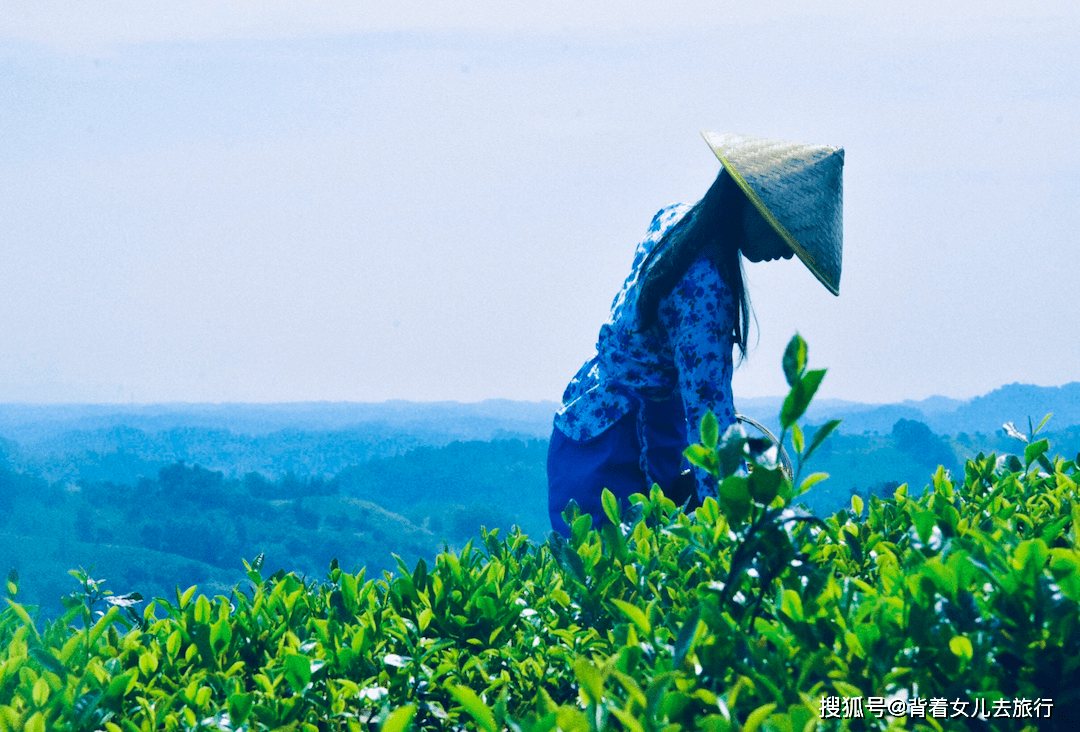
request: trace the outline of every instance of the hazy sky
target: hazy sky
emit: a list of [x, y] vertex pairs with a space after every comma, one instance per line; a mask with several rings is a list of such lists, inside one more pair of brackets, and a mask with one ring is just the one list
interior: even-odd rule
[[264, 2], [4, 2], [0, 37], [0, 401], [211, 401], [556, 399], [591, 350], [651, 215], [669, 203], [699, 199], [720, 166], [698, 134], [705, 128], [845, 147], [845, 261], [839, 299], [831, 296], [797, 260], [746, 267], [761, 340], [735, 376], [736, 397], [781, 394], [781, 349], [796, 330], [808, 340], [812, 367], [829, 367], [821, 395], [863, 401], [975, 396], [1014, 380], [1050, 386], [1080, 379], [1080, 319], [1075, 297], [1080, 201], [1080, 15], [1075, 2], [906, 2], [891, 11], [861, 2], [683, 3], [661, 12], [660, 3], [570, 2], [372, 3]]

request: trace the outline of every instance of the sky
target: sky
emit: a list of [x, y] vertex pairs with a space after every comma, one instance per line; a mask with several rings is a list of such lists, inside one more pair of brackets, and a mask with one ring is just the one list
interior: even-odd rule
[[707, 129], [844, 147], [844, 256], [839, 298], [829, 294], [797, 260], [746, 265], [756, 322], [749, 355], [733, 377], [736, 398], [784, 394], [781, 353], [795, 331], [808, 341], [811, 368], [829, 368], [818, 395], [867, 403], [941, 396], [967, 399], [1012, 382], [1057, 385], [1080, 379], [1080, 325], [1074, 295], [1080, 207], [1080, 9], [1067, 2], [684, 2], [662, 10], [652, 2], [371, 2], [80, 2], [5, 2], [0, 29], [0, 402], [245, 402], [517, 399], [558, 400], [568, 380], [588, 357], [651, 216], [666, 204], [700, 199], [720, 166], [698, 133]]

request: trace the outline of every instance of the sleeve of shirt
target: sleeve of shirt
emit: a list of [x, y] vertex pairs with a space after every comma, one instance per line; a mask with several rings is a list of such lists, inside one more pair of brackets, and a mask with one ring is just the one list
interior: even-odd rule
[[[733, 333], [737, 306], [728, 287], [709, 260], [703, 255], [691, 266], [675, 288], [660, 303], [659, 320], [667, 333], [671, 346], [687, 421], [687, 437], [693, 443], [699, 439], [701, 419], [710, 409], [717, 418], [721, 432], [736, 421], [731, 386], [733, 367]], [[694, 467], [699, 498], [716, 494], [715, 483], [706, 472]]]

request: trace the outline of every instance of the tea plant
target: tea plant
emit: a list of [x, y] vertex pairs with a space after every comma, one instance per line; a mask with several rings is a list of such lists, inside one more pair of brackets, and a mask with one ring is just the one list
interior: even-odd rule
[[791, 388], [781, 414], [782, 440], [791, 439], [797, 469], [790, 475], [736, 427], [722, 434], [709, 415], [686, 456], [718, 479], [718, 496], [687, 516], [656, 487], [622, 511], [612, 494], [603, 494], [607, 524], [594, 531], [591, 516], [567, 513], [570, 536], [536, 544], [520, 533], [483, 532], [463, 549], [371, 578], [332, 566], [325, 581], [313, 582], [283, 571], [264, 576], [263, 556], [245, 564], [249, 581], [228, 596], [206, 597], [193, 587], [134, 611], [135, 595], [111, 599], [88, 573], [75, 573], [80, 586], [64, 617], [42, 625], [17, 601], [18, 575], [8, 575], [6, 607], [0, 615], [0, 730], [129, 732], [157, 730], [510, 730], [517, 732], [730, 730], [1065, 729], [1080, 699], [1080, 522], [1076, 461], [1049, 456], [1049, 444], [1029, 430], [1022, 456], [979, 455], [956, 477], [939, 468], [921, 493], [903, 484], [890, 499], [853, 499], [850, 509], [817, 519], [795, 503], [824, 476], [802, 474], [806, 462], [837, 425], [829, 423], [807, 440], [798, 424], [825, 373], [806, 369], [806, 344], [796, 336], [785, 353], [784, 371]]

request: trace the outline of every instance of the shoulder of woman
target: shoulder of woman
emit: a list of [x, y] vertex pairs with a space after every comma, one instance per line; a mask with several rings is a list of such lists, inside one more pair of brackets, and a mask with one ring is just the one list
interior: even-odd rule
[[665, 207], [659, 210], [654, 216], [651, 222], [649, 229], [649, 234], [661, 234], [684, 216], [691, 206], [684, 203], [677, 203]]

